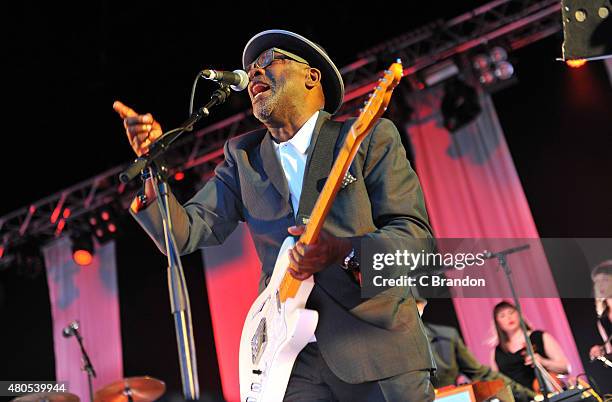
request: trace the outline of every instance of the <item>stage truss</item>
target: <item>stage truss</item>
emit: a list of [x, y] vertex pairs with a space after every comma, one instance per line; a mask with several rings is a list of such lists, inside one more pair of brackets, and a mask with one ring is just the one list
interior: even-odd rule
[[[395, 59], [400, 58], [405, 66], [404, 74], [409, 76], [414, 84], [415, 73], [448, 59], [476, 49], [483, 45], [500, 44], [509, 50], [517, 49], [561, 31], [560, 1], [556, 0], [535, 1], [531, 0], [496, 0], [448, 21], [437, 21], [380, 44], [360, 54], [357, 60], [341, 69], [346, 88], [344, 103], [339, 113], [340, 118], [353, 115], [363, 103], [365, 97], [373, 88], [382, 71]], [[58, 237], [76, 221], [82, 221], [89, 212], [117, 201], [126, 209], [140, 184], [137, 179], [128, 185], [120, 183], [117, 175], [128, 165], [126, 163], [6, 215], [0, 218], [0, 265], [8, 263], [20, 245], [30, 240], [41, 242]], [[250, 110], [246, 110], [209, 126], [183, 138], [168, 155], [167, 162], [173, 171], [191, 171], [205, 179], [211, 175], [214, 167], [223, 159], [223, 144], [227, 139], [260, 127]]]

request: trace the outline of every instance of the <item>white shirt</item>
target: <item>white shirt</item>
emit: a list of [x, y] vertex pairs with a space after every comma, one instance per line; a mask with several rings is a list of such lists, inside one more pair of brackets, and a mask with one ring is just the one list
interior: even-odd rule
[[[290, 140], [280, 143], [274, 143], [274, 148], [282, 167], [287, 181], [295, 217], [297, 216], [307, 158], [307, 151], [310, 144], [319, 112], [317, 110], [296, 133]], [[316, 342], [316, 337], [313, 335], [309, 342]]]
[[318, 110], [305, 123], [290, 140], [280, 143], [274, 143], [274, 147], [285, 175], [287, 181], [295, 218], [297, 215], [302, 188], [308, 148], [310, 144], [319, 112]]

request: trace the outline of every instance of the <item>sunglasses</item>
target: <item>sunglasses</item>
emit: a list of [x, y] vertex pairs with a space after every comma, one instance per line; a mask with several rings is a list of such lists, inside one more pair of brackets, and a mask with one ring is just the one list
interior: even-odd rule
[[288, 51], [283, 50], [278, 48], [272, 48], [265, 51], [258, 56], [255, 61], [249, 64], [246, 69], [247, 72], [251, 71], [254, 68], [258, 68], [263, 69], [267, 67], [275, 60], [289, 59], [303, 64], [309, 65], [309, 63], [304, 59]]

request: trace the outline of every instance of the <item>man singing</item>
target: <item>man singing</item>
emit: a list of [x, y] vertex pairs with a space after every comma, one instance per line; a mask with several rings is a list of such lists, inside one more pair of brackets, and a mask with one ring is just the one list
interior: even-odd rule
[[[290, 253], [290, 274], [301, 281], [314, 275], [315, 285], [306, 307], [318, 311], [319, 319], [314, 339], [300, 353], [293, 367], [285, 397], [289, 401], [431, 401], [434, 397], [429, 375], [434, 366], [427, 339], [410, 288], [402, 288], [385, 291], [363, 300], [357, 272], [372, 268], [360, 260], [362, 242], [389, 238], [428, 239], [432, 237], [419, 180], [406, 158], [398, 131], [390, 120], [380, 119], [363, 142], [350, 169], [352, 180], [339, 191], [317, 242], [307, 246], [298, 242]], [[264, 289], [272, 273], [279, 248], [287, 235], [300, 236], [312, 208], [312, 194], [317, 195], [354, 118], [342, 124], [331, 120], [330, 115], [338, 111], [344, 96], [344, 84], [338, 70], [323, 48], [304, 37], [285, 30], [267, 30], [256, 35], [245, 45], [242, 61], [250, 79], [248, 88], [254, 115], [266, 127], [228, 140], [224, 148], [225, 160], [216, 168], [214, 177], [182, 207], [170, 194], [170, 207], [176, 241], [183, 255], [203, 247], [221, 244], [241, 221], [247, 223], [263, 268], [258, 291]], [[118, 101], [113, 106], [123, 119], [129, 140], [137, 155], [146, 154], [150, 146], [162, 133], [161, 127], [150, 114], [140, 115]], [[157, 206], [151, 205], [155, 195], [151, 181], [145, 178], [144, 194], [132, 202], [131, 213], [164, 252], [162, 224]], [[322, 168], [313, 169], [313, 163], [328, 165], [326, 173], [321, 175]]]

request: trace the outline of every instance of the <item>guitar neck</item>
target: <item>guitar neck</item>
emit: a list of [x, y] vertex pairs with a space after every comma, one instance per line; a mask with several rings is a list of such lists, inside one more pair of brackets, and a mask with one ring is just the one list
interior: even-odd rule
[[[316, 242], [321, 231], [325, 220], [345, 176], [363, 140], [378, 119], [386, 109], [390, 101], [391, 94], [404, 74], [399, 58], [385, 73], [384, 77], [380, 79], [374, 91], [366, 102], [357, 119], [352, 125], [341, 149], [338, 154], [323, 188], [314, 206], [304, 232], [300, 238], [300, 242], [308, 245]], [[287, 270], [284, 275], [279, 288], [279, 294], [281, 302], [285, 302], [288, 298], [296, 296], [301, 282], [293, 278]]]
[[[342, 181], [356, 154], [362, 139], [356, 144], [357, 140], [353, 132], [352, 126], [347, 138], [339, 153], [333, 165], [327, 180], [313, 208], [311, 215], [304, 232], [300, 237], [300, 241], [308, 245], [316, 242], [334, 200], [342, 183]], [[293, 278], [289, 272], [285, 272], [280, 288], [279, 295], [281, 302], [285, 302], [288, 298], [293, 297], [297, 294], [301, 282]]]
[[326, 218], [330, 210], [334, 200], [342, 184], [344, 178], [356, 154], [360, 144], [356, 144], [357, 140], [353, 133], [352, 127], [347, 139], [341, 148], [323, 188], [314, 206], [310, 217], [304, 232], [300, 237], [300, 241], [306, 245], [315, 243], [317, 240]]

